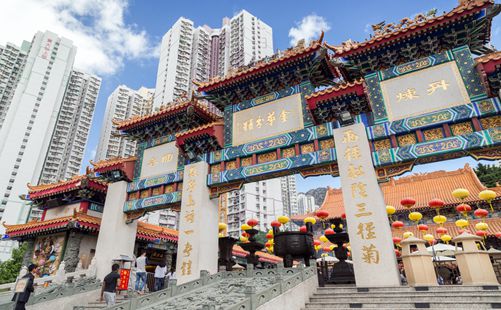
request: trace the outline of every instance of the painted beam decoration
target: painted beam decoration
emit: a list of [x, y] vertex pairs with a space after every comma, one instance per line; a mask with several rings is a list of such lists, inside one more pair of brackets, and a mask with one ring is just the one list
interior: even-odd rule
[[147, 211], [151, 211], [159, 209], [163, 209], [170, 205], [181, 202], [181, 192], [174, 192], [172, 193], [164, 194], [133, 200], [129, 200], [125, 202], [123, 210], [126, 213], [143, 210]]

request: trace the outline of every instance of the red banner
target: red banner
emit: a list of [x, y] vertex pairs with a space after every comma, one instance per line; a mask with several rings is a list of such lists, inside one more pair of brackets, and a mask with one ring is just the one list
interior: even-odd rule
[[130, 269], [120, 269], [120, 281], [117, 289], [120, 290], [127, 290], [128, 288], [129, 281], [130, 277]]

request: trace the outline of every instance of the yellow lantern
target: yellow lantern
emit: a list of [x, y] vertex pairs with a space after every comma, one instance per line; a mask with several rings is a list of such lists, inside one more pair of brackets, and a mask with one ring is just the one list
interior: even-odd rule
[[413, 236], [415, 235], [412, 233], [413, 232], [407, 231], [403, 233], [403, 238], [406, 239]]
[[219, 231], [223, 231], [227, 229], [227, 224], [225, 223], [219, 223], [218, 225], [218, 229]]
[[282, 224], [284, 225], [289, 222], [289, 218], [286, 216], [279, 216], [277, 220]]
[[224, 234], [220, 233], [218, 235], [219, 238], [223, 238], [224, 236]]
[[496, 198], [496, 192], [495, 192], [491, 190], [484, 190], [479, 193], [479, 198], [487, 202], [490, 206], [491, 212], [495, 212], [494, 211], [492, 204], [492, 200]]
[[273, 231], [274, 230], [270, 229], [267, 234], [269, 234], [273, 235]]
[[340, 225], [339, 223], [339, 228], [342, 229], [343, 229], [344, 225], [341, 223]]
[[[316, 219], [313, 217], [307, 217], [302, 221], [306, 224], [307, 223], [311, 223], [313, 225], [316, 223]], [[279, 217], [279, 221], [280, 223], [280, 219]]]
[[323, 235], [319, 237], [319, 240], [325, 243], [329, 241], [328, 240], [326, 236], [324, 235]]
[[440, 238], [443, 242], [448, 243], [452, 238], [451, 236], [447, 234], [443, 234]]
[[475, 229], [478, 230], [484, 231], [488, 230], [489, 227], [487, 223], [483, 222], [480, 222], [475, 225]]
[[453, 197], [454, 197], [460, 200], [463, 200], [468, 197], [470, 193], [469, 192], [467, 189], [461, 188], [457, 188], [459, 189], [455, 189], [452, 193]]
[[318, 251], [320, 249], [320, 245], [315, 245], [314, 247], [315, 251]]
[[437, 224], [441, 225], [447, 221], [447, 218], [444, 216], [442, 215], [438, 215], [433, 217], [433, 221]]
[[243, 236], [240, 237], [240, 242], [244, 243], [248, 242], [248, 238]]
[[419, 212], [411, 212], [408, 217], [412, 221], [417, 222], [422, 219], [422, 214]]
[[241, 230], [245, 231], [248, 230], [252, 229], [253, 228], [249, 225], [244, 223], [244, 224], [241, 225]]
[[484, 190], [479, 193], [479, 198], [489, 203], [494, 199], [496, 198], [496, 193], [494, 191], [490, 190]]
[[331, 251], [334, 251], [335, 248], [337, 248], [337, 245], [330, 245], [329, 247]]
[[396, 211], [395, 207], [389, 205], [387, 206], [386, 207], [386, 211], [388, 215], [393, 215]]
[[435, 239], [435, 237], [431, 234], [425, 234], [423, 237], [424, 240], [430, 243], [434, 241]]
[[464, 219], [460, 219], [455, 222], [455, 225], [460, 228], [464, 228], [468, 226], [469, 224], [470, 223], [466, 220]]

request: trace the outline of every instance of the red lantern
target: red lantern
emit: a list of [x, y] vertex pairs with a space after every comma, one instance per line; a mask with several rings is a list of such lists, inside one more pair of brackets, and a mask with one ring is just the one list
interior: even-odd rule
[[475, 217], [484, 218], [488, 216], [489, 212], [489, 211], [484, 209], [478, 208], [478, 209], [474, 211], [474, 213]]
[[251, 236], [246, 232], [242, 232], [242, 236], [248, 238]]
[[404, 223], [400, 221], [395, 221], [391, 224], [394, 229], [400, 229], [404, 227]]
[[342, 219], [346, 219], [346, 214], [344, 213], [342, 213], [341, 217]]
[[472, 210], [471, 206], [470, 206], [467, 204], [461, 204], [457, 206], [456, 207], [457, 212], [462, 213], [463, 213], [463, 214], [471, 211]]
[[271, 241], [270, 243], [269, 241], [265, 243], [265, 247], [271, 247], [272, 246]]
[[321, 245], [321, 242], [318, 240], [314, 240], [314, 245], [317, 246]]
[[430, 208], [438, 209], [442, 208], [445, 204], [443, 200], [436, 198], [431, 200], [430, 200], [428, 204]]
[[259, 221], [256, 219], [249, 219], [247, 222], [248, 225], [252, 227], [253, 227], [259, 224]]
[[501, 238], [501, 232], [496, 232], [495, 235], [497, 238]]
[[442, 227], [438, 227], [436, 230], [437, 234], [447, 234], [448, 230], [446, 228]]
[[334, 230], [330, 228], [329, 228], [325, 230], [324, 235], [331, 235], [335, 234]]
[[487, 231], [482, 231], [478, 230], [480, 231], [476, 231], [476, 235], [481, 237], [485, 237], [489, 234], [488, 233]]
[[323, 220], [327, 218], [329, 215], [329, 213], [327, 211], [323, 210], [317, 210], [315, 214], [317, 217]]
[[400, 243], [402, 239], [398, 237], [393, 237], [393, 243], [395, 244], [399, 244]]
[[410, 208], [414, 206], [416, 202], [415, 199], [408, 197], [409, 198], [405, 198], [401, 200], [400, 204], [406, 208]]
[[266, 238], [269, 239], [273, 239], [274, 238], [273, 234], [268, 233], [267, 235], [266, 233]]
[[307, 231], [307, 227], [305, 226], [301, 226], [299, 229], [300, 232], [306, 233]]
[[273, 221], [269, 224], [273, 227], [280, 227], [281, 225], [281, 223], [275, 220]]
[[331, 249], [328, 247], [324, 247], [323, 250], [323, 252], [331, 252]]
[[399, 250], [397, 249], [395, 249], [395, 253], [396, 257], [400, 257], [401, 254]]
[[424, 232], [424, 231], [428, 231], [428, 226], [425, 224], [420, 224], [417, 226], [419, 231]]

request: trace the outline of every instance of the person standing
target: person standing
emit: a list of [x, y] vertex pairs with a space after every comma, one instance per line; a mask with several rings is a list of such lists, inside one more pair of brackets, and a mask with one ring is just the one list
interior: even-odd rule
[[166, 277], [167, 277], [167, 281], [169, 282], [170, 280], [174, 280], [176, 279], [175, 270], [174, 268], [171, 268], [169, 272]]
[[154, 277], [155, 279], [155, 291], [158, 291], [164, 288], [165, 277], [167, 272], [167, 268], [164, 262], [163, 262], [156, 266]]
[[27, 283], [26, 284], [23, 292], [14, 294], [12, 301], [16, 302], [14, 310], [25, 310], [25, 306], [29, 299], [31, 293], [34, 292], [34, 285], [33, 287], [35, 275], [37, 271], [37, 266], [31, 263], [28, 267], [28, 273], [21, 278], [22, 279], [27, 279]]
[[141, 255], [136, 260], [136, 279], [135, 290], [140, 293], [144, 293], [144, 288], [146, 281], [147, 274], [146, 273], [146, 266], [147, 262], [146, 253], [144, 250]]
[[115, 304], [116, 298], [116, 291], [118, 279], [120, 279], [120, 276], [118, 272], [119, 268], [119, 264], [113, 264], [112, 267], [112, 271], [107, 275], [105, 277], [103, 281], [103, 284], [101, 292], [101, 296], [100, 300], [103, 301], [103, 296], [107, 306], [111, 306]]

